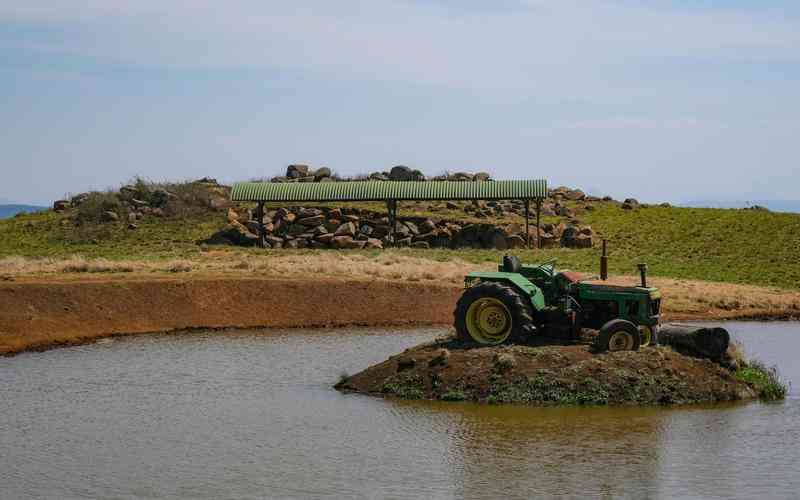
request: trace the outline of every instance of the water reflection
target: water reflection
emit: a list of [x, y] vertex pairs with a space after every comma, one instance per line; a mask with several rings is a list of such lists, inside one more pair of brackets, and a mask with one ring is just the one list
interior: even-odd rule
[[436, 412], [447, 414], [451, 422], [449, 464], [453, 474], [460, 477], [457, 495], [488, 499], [500, 495], [510, 498], [527, 498], [538, 492], [570, 496], [637, 495], [658, 490], [658, 471], [660, 467], [662, 435], [668, 416], [660, 409], [608, 408], [532, 408], [521, 406], [483, 406], [465, 403], [392, 402], [414, 414]]
[[[675, 408], [548, 408], [398, 401], [335, 393], [330, 387], [342, 371], [353, 372], [442, 332], [434, 329], [393, 333], [371, 330], [304, 332], [263, 332], [126, 338], [107, 344], [28, 354], [0, 361], [0, 498], [445, 498], [618, 497], [792, 498], [800, 488], [800, 407], [795, 386], [787, 402], [775, 405], [747, 404]], [[787, 379], [800, 380], [800, 368], [793, 364], [794, 350], [800, 343], [796, 325], [729, 325], [751, 354], [781, 366]]]

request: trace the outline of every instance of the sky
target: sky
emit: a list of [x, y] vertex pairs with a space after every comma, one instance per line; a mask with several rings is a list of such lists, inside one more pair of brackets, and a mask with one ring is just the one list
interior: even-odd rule
[[546, 178], [551, 185], [576, 186], [595, 194], [646, 201], [800, 199], [800, 2], [789, 0], [557, 0], [425, 0], [311, 1], [219, 0], [117, 2], [105, 0], [0, 0], [0, 200], [46, 204], [67, 194], [118, 186], [137, 175], [156, 181], [213, 177], [226, 182], [279, 175], [292, 163], [327, 166], [344, 176], [388, 169], [401, 163], [433, 175], [448, 171], [489, 171], [498, 179]]

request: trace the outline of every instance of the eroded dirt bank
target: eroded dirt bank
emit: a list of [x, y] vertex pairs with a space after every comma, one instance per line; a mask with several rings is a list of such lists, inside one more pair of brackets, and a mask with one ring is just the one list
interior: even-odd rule
[[[452, 311], [462, 289], [459, 284], [441, 282], [330, 277], [313, 279], [306, 276], [289, 280], [275, 277], [248, 277], [242, 273], [197, 275], [188, 273], [180, 277], [155, 277], [151, 275], [121, 274], [106, 276], [67, 275], [63, 277], [20, 277], [0, 283], [0, 355], [88, 342], [103, 336], [200, 328], [302, 327], [452, 324]], [[758, 289], [737, 296], [765, 296], [770, 299], [730, 308], [724, 300], [727, 292], [714, 289], [722, 284], [689, 282], [685, 290], [662, 279], [665, 298], [663, 308], [665, 320], [698, 319], [778, 319], [792, 317], [797, 310], [797, 303], [767, 289]]]
[[554, 404], [680, 404], [751, 399], [757, 396], [755, 390], [729, 370], [711, 361], [682, 355], [667, 347], [646, 347], [636, 351], [595, 354], [585, 345], [557, 346], [508, 346], [465, 349], [454, 340], [444, 339], [415, 347], [343, 380], [337, 385], [337, 389], [376, 395], [389, 395], [407, 399], [464, 400], [491, 403]]
[[5, 355], [63, 345], [76, 344], [111, 335], [200, 328], [259, 327], [323, 327], [351, 325], [404, 325], [450, 323], [459, 288], [449, 286], [381, 281], [305, 280], [258, 279], [209, 277], [185, 279], [136, 279], [0, 283], [0, 353]]

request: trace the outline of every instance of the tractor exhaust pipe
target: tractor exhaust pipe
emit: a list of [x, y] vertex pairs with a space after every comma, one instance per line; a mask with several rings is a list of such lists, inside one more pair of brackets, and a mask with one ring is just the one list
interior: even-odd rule
[[603, 238], [602, 243], [602, 253], [600, 261], [600, 274], [601, 280], [606, 281], [608, 278], [608, 267], [607, 244], [607, 240]]
[[647, 273], [648, 267], [646, 263], [642, 263], [637, 266], [640, 272], [641, 280], [641, 287], [646, 288], [647, 288]]

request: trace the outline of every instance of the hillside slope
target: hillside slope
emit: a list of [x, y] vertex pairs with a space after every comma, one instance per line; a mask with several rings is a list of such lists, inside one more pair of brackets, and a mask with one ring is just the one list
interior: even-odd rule
[[[595, 249], [577, 249], [513, 250], [525, 261], [534, 262], [557, 258], [562, 266], [596, 274], [600, 251], [596, 242], [603, 237], [609, 241], [611, 274], [634, 274], [638, 262], [647, 262], [654, 276], [739, 283], [797, 289], [800, 278], [800, 214], [776, 213], [760, 210], [704, 209], [655, 206], [625, 209], [617, 202], [565, 202], [574, 211], [568, 222], [590, 225], [595, 231]], [[103, 223], [92, 219], [76, 224], [76, 215], [51, 211], [24, 215], [0, 221], [0, 259], [11, 256], [65, 258], [76, 255], [117, 260], [202, 259], [209, 247], [198, 244], [226, 225], [226, 207], [200, 203], [177, 212], [145, 217], [131, 226], [126, 219]], [[464, 211], [464, 204], [427, 203], [401, 203], [399, 215], [477, 221], [473, 215]], [[455, 258], [474, 263], [499, 260], [501, 251], [491, 250], [408, 249], [391, 251], [438, 261], [445, 261]], [[228, 252], [232, 255], [263, 255], [269, 251], [254, 248], [211, 246], [216, 251]], [[518, 214], [508, 213], [480, 220], [497, 224], [520, 224], [522, 219]], [[291, 250], [271, 250], [269, 255], [292, 253], [311, 255], [332, 250]], [[383, 209], [380, 203], [349, 204], [374, 211]], [[557, 223], [567, 219], [554, 216], [544, 217], [544, 222]], [[363, 255], [376, 256], [382, 253], [377, 250], [363, 250]]]

